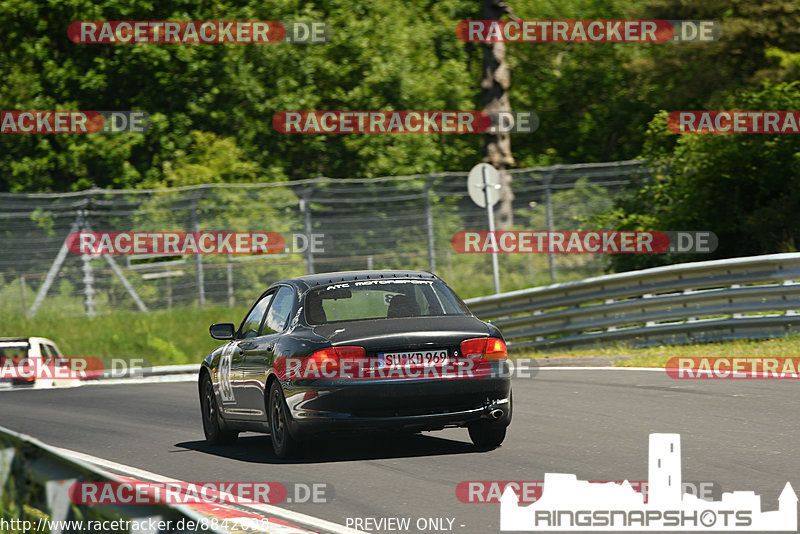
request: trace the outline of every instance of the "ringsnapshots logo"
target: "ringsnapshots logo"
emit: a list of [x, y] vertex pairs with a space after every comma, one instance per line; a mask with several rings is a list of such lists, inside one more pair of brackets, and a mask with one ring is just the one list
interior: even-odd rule
[[142, 111], [0, 111], [0, 134], [79, 134], [102, 133], [144, 133], [151, 127], [151, 121], [149, 115]]
[[539, 117], [532, 111], [489, 112], [481, 111], [327, 111], [282, 111], [275, 114], [272, 121], [273, 127], [278, 132], [288, 134], [467, 134], [532, 133], [539, 127]]
[[134, 21], [74, 21], [68, 28], [68, 37], [72, 42], [82, 44], [258, 44], [282, 43], [311, 44], [328, 42], [332, 37], [332, 29], [328, 23], [320, 21], [300, 21], [290, 22], [268, 21], [222, 21], [216, 20], [194, 21]]
[[786, 483], [778, 499], [778, 510], [761, 511], [761, 497], [750, 491], [723, 492], [720, 500], [709, 501], [683, 491], [680, 434], [653, 434], [649, 437], [648, 484], [648, 501], [627, 482], [594, 483], [577, 479], [576, 475], [546, 473], [541, 496], [532, 504], [523, 507], [513, 488], [506, 486], [500, 500], [500, 531], [589, 531], [593, 530], [638, 532], [647, 531], [797, 531], [797, 497], [790, 483]]
[[455, 30], [458, 38], [465, 42], [493, 43], [497, 42], [536, 43], [648, 43], [687, 42], [711, 42], [719, 39], [722, 32], [720, 23], [713, 20], [462, 20], [457, 25]]

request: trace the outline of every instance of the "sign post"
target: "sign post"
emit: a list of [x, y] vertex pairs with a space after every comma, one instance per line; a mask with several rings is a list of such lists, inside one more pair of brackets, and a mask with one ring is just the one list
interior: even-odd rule
[[500, 191], [500, 177], [498, 172], [491, 164], [481, 163], [472, 168], [468, 176], [468, 192], [475, 205], [486, 208], [489, 228], [489, 238], [494, 245], [491, 256], [494, 286], [495, 293], [500, 294], [499, 270], [497, 254], [497, 246], [494, 233], [495, 229], [493, 206], [499, 201]]

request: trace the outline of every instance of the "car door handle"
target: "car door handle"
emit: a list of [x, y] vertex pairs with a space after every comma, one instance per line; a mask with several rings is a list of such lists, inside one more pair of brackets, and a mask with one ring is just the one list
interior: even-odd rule
[[243, 343], [239, 343], [238, 347], [241, 351], [246, 350], [250, 350], [255, 349], [257, 345], [255, 343], [251, 342], [241, 342]]

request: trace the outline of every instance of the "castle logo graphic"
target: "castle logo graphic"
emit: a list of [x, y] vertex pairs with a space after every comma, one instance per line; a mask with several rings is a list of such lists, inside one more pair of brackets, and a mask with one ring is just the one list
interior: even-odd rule
[[621, 483], [595, 483], [579, 480], [573, 474], [545, 473], [542, 497], [532, 504], [522, 507], [512, 488], [507, 486], [500, 500], [501, 512], [500, 525], [502, 531], [585, 531], [589, 530], [614, 531], [797, 531], [797, 497], [790, 483], [786, 483], [778, 499], [778, 509], [773, 511], [761, 511], [761, 497], [750, 491], [725, 492], [720, 501], [706, 501], [688, 493], [682, 493], [680, 434], [650, 434], [648, 471], [650, 499], [645, 503], [642, 494], [635, 491], [628, 481]]

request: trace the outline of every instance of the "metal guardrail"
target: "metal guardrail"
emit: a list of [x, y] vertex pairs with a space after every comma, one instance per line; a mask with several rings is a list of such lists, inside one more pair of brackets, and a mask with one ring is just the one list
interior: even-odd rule
[[466, 300], [475, 315], [496, 325], [501, 329], [511, 348], [537, 347], [567, 349], [591, 345], [622, 343], [639, 346], [782, 336], [800, 327], [800, 253], [787, 253], [681, 264], [615, 274]]
[[[76, 482], [109, 482], [118, 481], [113, 476], [89, 464], [66, 456], [54, 448], [28, 436], [0, 427], [0, 494], [4, 501], [13, 502], [21, 508], [27, 504], [28, 514], [40, 514], [39, 519], [28, 519], [35, 525], [48, 526], [43, 530], [56, 534], [73, 530], [68, 527], [63, 528], [63, 522], [73, 520], [111, 520], [134, 521], [141, 525], [151, 519], [156, 523], [169, 524], [173, 529], [150, 532], [186, 532], [185, 527], [190, 521], [201, 526], [208, 517], [186, 505], [168, 504], [109, 504], [86, 506], [72, 504], [69, 495], [70, 486]], [[203, 532], [226, 532], [207, 528]], [[4, 512], [3, 517], [8, 521], [8, 514]]]

